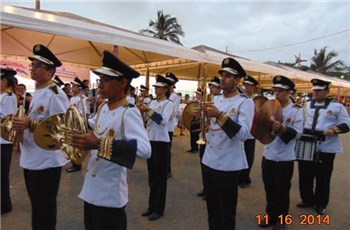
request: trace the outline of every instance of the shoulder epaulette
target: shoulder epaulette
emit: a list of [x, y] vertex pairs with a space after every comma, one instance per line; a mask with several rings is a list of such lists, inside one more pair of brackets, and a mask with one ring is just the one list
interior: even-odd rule
[[58, 94], [58, 90], [56, 85], [53, 85], [48, 88], [51, 90], [56, 94]]

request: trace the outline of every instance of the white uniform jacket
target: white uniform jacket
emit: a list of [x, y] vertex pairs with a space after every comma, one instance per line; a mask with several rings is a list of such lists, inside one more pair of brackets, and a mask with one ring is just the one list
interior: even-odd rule
[[283, 124], [288, 128], [286, 132], [280, 136], [277, 135], [275, 139], [269, 144], [265, 146], [264, 151], [264, 156], [266, 159], [278, 162], [279, 161], [292, 161], [296, 159], [295, 146], [296, 141], [298, 134], [302, 133], [303, 129], [303, 124], [304, 120], [303, 115], [303, 111], [299, 106], [294, 104], [290, 101], [287, 105], [282, 108]]
[[[318, 104], [313, 100], [305, 102], [304, 109], [305, 122], [304, 129], [311, 129], [315, 112], [316, 111], [316, 107], [320, 106], [319, 113], [316, 123], [315, 130], [318, 131], [324, 131], [339, 126], [339, 129], [345, 130], [338, 133], [343, 133], [348, 131], [350, 127], [350, 119], [348, 114], [344, 106], [337, 102], [333, 101], [329, 101], [326, 103]], [[331, 136], [327, 136], [324, 141], [318, 143], [317, 150], [318, 151], [329, 153], [343, 153], [343, 149], [342, 144], [339, 137], [339, 134], [336, 134]]]
[[[0, 96], [0, 119], [4, 118], [6, 116], [11, 114], [15, 114], [17, 110], [17, 99], [15, 94], [13, 93], [9, 93], [5, 92], [7, 93], [2, 93]], [[0, 137], [0, 143], [3, 144], [11, 144], [12, 142], [7, 141]]]
[[[87, 170], [83, 186], [79, 196], [80, 198], [89, 203], [97, 206], [119, 208], [125, 206], [128, 200], [127, 169], [113, 162], [103, 159], [98, 156], [98, 150], [92, 150], [91, 152]], [[99, 139], [115, 135], [113, 140], [130, 140], [135, 139], [137, 142], [136, 156], [147, 159], [151, 156], [151, 146], [144, 128], [140, 112], [136, 107], [121, 106], [110, 110], [107, 103], [103, 103], [96, 115], [91, 119], [89, 119], [89, 125], [94, 128], [94, 133]]]
[[170, 95], [169, 100], [173, 102], [174, 106], [173, 109], [174, 107], [173, 113], [171, 115], [167, 126], [168, 132], [174, 132], [174, 127], [176, 126], [177, 122], [178, 109], [181, 101], [180, 95], [179, 97], [176, 92], [174, 92]]
[[236, 171], [244, 169], [248, 167], [247, 161], [245, 156], [244, 147], [244, 142], [249, 136], [252, 124], [254, 113], [254, 104], [253, 100], [243, 95], [237, 94], [226, 99], [223, 94], [215, 96], [213, 100], [214, 104], [222, 113], [219, 119], [211, 119], [209, 130], [206, 134], [207, 143], [202, 161], [202, 163], [211, 168], [222, 171]]
[[88, 109], [87, 97], [83, 95], [78, 95], [76, 96], [72, 96], [74, 97], [70, 98], [70, 105], [74, 105], [80, 112], [82, 114], [89, 114], [90, 111]]
[[146, 113], [145, 114], [146, 118], [145, 120], [146, 126], [146, 130], [148, 134], [149, 140], [151, 141], [170, 142], [170, 140], [168, 132], [167, 125], [172, 114], [174, 109], [174, 103], [169, 100], [165, 98], [159, 100], [155, 99], [150, 102], [149, 107], [151, 110]]
[[[62, 166], [69, 162], [63, 155], [61, 150], [57, 150], [53, 151], [45, 150], [39, 147], [35, 142], [33, 133], [29, 129], [25, 129], [23, 135], [23, 140], [21, 144], [20, 166], [26, 169], [35, 170], [39, 170], [56, 167]], [[69, 105], [68, 97], [63, 90], [58, 87], [53, 83], [47, 82], [49, 83], [44, 84], [48, 86], [36, 90], [33, 95], [30, 105], [28, 113], [28, 117], [31, 119], [42, 120], [47, 118], [53, 115], [61, 113], [65, 113]]]

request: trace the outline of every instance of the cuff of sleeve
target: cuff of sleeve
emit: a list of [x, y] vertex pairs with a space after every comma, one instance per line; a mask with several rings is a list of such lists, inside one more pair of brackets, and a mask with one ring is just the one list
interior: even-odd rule
[[221, 111], [219, 118], [216, 119], [216, 121], [219, 125], [219, 126], [223, 127], [226, 122], [228, 118], [228, 115], [226, 113], [222, 112]]
[[150, 109], [147, 113], [148, 116], [151, 117], [152, 117], [155, 112], [153, 109]]
[[112, 144], [114, 139], [112, 138], [103, 138], [100, 140], [99, 153], [98, 151], [98, 156], [105, 159], [110, 160], [112, 155]]

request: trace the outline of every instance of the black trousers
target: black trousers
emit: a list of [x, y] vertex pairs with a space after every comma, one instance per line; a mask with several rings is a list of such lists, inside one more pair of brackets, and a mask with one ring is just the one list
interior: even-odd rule
[[240, 171], [220, 171], [207, 167], [209, 166], [204, 165], [203, 168], [204, 184], [206, 196], [206, 201], [208, 214], [209, 230], [231, 230], [235, 229], [235, 224], [236, 212], [238, 189], [237, 190], [239, 175]]
[[149, 205], [148, 209], [153, 212], [160, 213], [158, 214], [163, 214], [164, 212], [166, 201], [167, 179], [168, 158], [170, 157], [169, 148], [169, 142], [162, 142], [150, 141], [151, 145], [152, 151], [151, 157], [147, 160], [148, 172], [148, 182], [150, 190], [149, 199]]
[[251, 182], [250, 174], [252, 166], [253, 166], [255, 149], [255, 145], [256, 139], [247, 139], [244, 143], [244, 148], [247, 161], [248, 165], [248, 167], [247, 169], [243, 169], [240, 174], [239, 184], [250, 184]]
[[84, 201], [84, 224], [86, 230], [127, 230], [127, 218], [125, 210], [125, 206], [121, 208], [113, 208], [96, 206], [88, 203]]
[[[330, 184], [333, 168], [334, 159], [336, 154], [332, 153], [323, 153], [321, 152], [319, 156], [321, 162], [305, 161], [299, 161], [298, 165], [299, 167], [299, 185], [300, 195], [302, 200], [305, 204], [314, 205], [321, 208], [326, 208], [329, 202], [330, 190]], [[316, 179], [316, 185], [314, 190], [314, 182]]]
[[267, 203], [266, 208], [266, 212], [271, 220], [273, 222], [277, 221], [279, 215], [284, 215], [288, 214], [289, 210], [290, 196], [291, 180], [293, 175], [294, 165], [294, 161], [281, 161], [279, 162], [268, 160], [263, 157], [262, 162], [262, 173]]
[[32, 230], [52, 230], [56, 229], [57, 215], [57, 196], [61, 175], [62, 167], [57, 167], [55, 168], [50, 168], [42, 170], [32, 170], [24, 169], [24, 177], [27, 190], [31, 202], [32, 212]]
[[198, 146], [197, 141], [199, 140], [199, 136], [200, 132], [192, 132], [191, 130], [190, 134], [191, 150], [194, 151], [198, 151]]
[[10, 196], [10, 183], [9, 176], [12, 157], [12, 151], [13, 145], [11, 144], [1, 144], [1, 212], [2, 214], [8, 212], [12, 210], [12, 204]]
[[173, 136], [173, 132], [168, 132], [170, 140], [169, 148], [169, 152], [170, 156], [168, 161], [168, 165], [167, 174], [168, 176], [171, 172], [171, 154], [172, 156], [171, 152], [172, 144]]

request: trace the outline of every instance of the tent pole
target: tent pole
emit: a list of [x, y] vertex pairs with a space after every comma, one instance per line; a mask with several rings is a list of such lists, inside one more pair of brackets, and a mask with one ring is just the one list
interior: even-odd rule
[[149, 67], [150, 69], [150, 65], [151, 64], [147, 63], [146, 68], [146, 74], [145, 85], [148, 89], [149, 87], [149, 78], [150, 71]]

